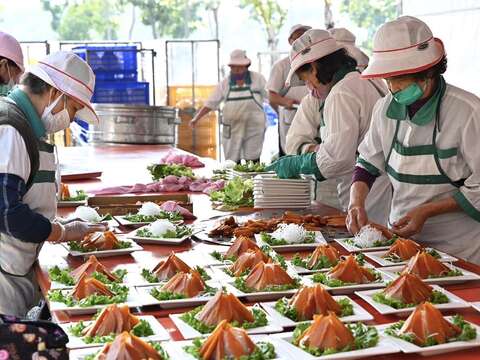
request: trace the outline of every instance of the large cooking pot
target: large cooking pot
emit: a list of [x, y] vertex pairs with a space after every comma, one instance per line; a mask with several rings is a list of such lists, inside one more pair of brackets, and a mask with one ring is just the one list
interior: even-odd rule
[[176, 144], [176, 129], [180, 121], [178, 114], [178, 109], [173, 107], [159, 106], [133, 105], [113, 104], [92, 104], [100, 120], [100, 124], [94, 128], [93, 142], [121, 143]]

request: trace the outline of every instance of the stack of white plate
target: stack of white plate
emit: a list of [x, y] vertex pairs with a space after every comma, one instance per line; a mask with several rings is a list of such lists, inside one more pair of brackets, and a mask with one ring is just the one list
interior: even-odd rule
[[299, 209], [309, 207], [311, 203], [311, 180], [307, 178], [295, 179], [278, 179], [275, 174], [257, 175], [253, 180], [254, 184], [254, 208], [286, 208]]
[[229, 169], [229, 178], [240, 177], [243, 179], [248, 179], [253, 178], [258, 175], [262, 175], [269, 174], [275, 175], [273, 171], [267, 172], [243, 172], [237, 171], [233, 169]]

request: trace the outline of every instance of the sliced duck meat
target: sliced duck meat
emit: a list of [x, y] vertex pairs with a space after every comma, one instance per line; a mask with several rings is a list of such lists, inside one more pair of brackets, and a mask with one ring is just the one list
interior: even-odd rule
[[104, 275], [111, 281], [117, 282], [119, 281], [118, 277], [108, 270], [107, 270], [105, 266], [99, 262], [97, 258], [93, 254], [85, 263], [70, 272], [70, 274], [77, 283], [81, 276], [85, 274], [88, 278], [95, 272], [100, 273]]
[[361, 284], [368, 283], [375, 281], [375, 276], [367, 268], [360, 266], [353, 255], [348, 255], [346, 259], [340, 262], [332, 269], [327, 273], [327, 276], [332, 279], [337, 279], [349, 283]]
[[397, 256], [399, 258], [404, 261], [409, 259], [414, 256], [418, 252], [422, 250], [421, 245], [412, 240], [408, 239], [398, 238], [395, 242], [388, 250], [383, 257], [387, 257], [393, 255]]
[[285, 285], [294, 284], [295, 282], [285, 270], [278, 264], [270, 262], [266, 263], [262, 261], [256, 265], [254, 267], [246, 278], [245, 281], [245, 285], [250, 288], [252, 288], [259, 291], [273, 285]]
[[425, 283], [417, 276], [413, 274], [406, 273], [400, 276], [392, 282], [383, 290], [383, 294], [388, 298], [398, 300], [406, 304], [418, 304], [427, 300], [430, 299], [433, 289], [432, 287]]
[[131, 314], [127, 305], [121, 305], [111, 304], [102, 310], [94, 322], [82, 331], [82, 335], [91, 337], [98, 336], [106, 336], [112, 334], [119, 334], [125, 331], [130, 332], [140, 321], [137, 317]]
[[312, 320], [315, 314], [320, 314], [327, 315], [329, 311], [340, 315], [342, 311], [340, 306], [333, 298], [324, 287], [319, 284], [312, 286], [300, 288], [296, 293], [289, 301], [289, 305], [296, 310], [299, 321], [303, 321]]
[[118, 335], [113, 342], [106, 344], [99, 353], [95, 357], [96, 360], [164, 360], [160, 355], [151, 345], [139, 338], [125, 331]]
[[114, 293], [110, 291], [106, 285], [100, 281], [96, 279], [82, 275], [77, 283], [71, 292], [71, 296], [76, 300], [80, 300], [94, 294], [110, 296], [114, 296]]
[[426, 252], [419, 252], [413, 257], [412, 257], [402, 271], [401, 274], [409, 273], [414, 274], [418, 276], [423, 279], [430, 277], [438, 277], [447, 274], [450, 270], [450, 268], [438, 260], [430, 254]]
[[201, 321], [201, 322], [210, 326], [217, 325], [222, 321], [225, 320], [230, 323], [234, 321], [238, 322], [240, 325], [246, 322], [254, 322], [254, 317], [252, 311], [247, 308], [237, 297], [230, 293], [225, 293], [221, 290], [219, 290], [212, 299], [208, 301], [200, 312], [196, 316], [197, 320]]
[[250, 238], [242, 236], [240, 236], [235, 239], [233, 243], [226, 252], [225, 257], [237, 257], [243, 253], [250, 249], [256, 250], [260, 250], [260, 249], [256, 243]]
[[192, 269], [172, 252], [168, 257], [168, 258], [159, 262], [152, 271], [156, 278], [161, 281], [170, 279], [179, 272], [183, 272], [187, 273], [191, 271]]
[[347, 347], [354, 348], [354, 338], [351, 332], [339, 318], [332, 311], [326, 315], [315, 315], [312, 323], [299, 338], [296, 339], [296, 344], [305, 347], [323, 350], [329, 349], [340, 350]]
[[105, 232], [95, 232], [88, 235], [81, 241], [80, 245], [86, 249], [93, 250], [110, 250], [114, 249], [118, 247], [119, 243], [118, 239], [112, 231], [107, 231]]
[[205, 288], [205, 284], [199, 273], [196, 271], [191, 271], [187, 273], [185, 272], [180, 272], [173, 276], [167, 283], [162, 286], [161, 291], [168, 291], [177, 294], [182, 294], [188, 298], [194, 297], [204, 292]]
[[439, 310], [434, 307], [431, 303], [426, 302], [417, 306], [413, 313], [407, 318], [399, 332], [401, 334], [414, 334], [414, 343], [421, 346], [426, 345], [427, 339], [432, 338], [439, 344], [443, 344], [449, 339], [458, 335], [461, 333], [461, 329], [457, 326], [451, 323], [444, 318]]
[[313, 269], [316, 265], [322, 258], [326, 258], [331, 264], [335, 264], [340, 260], [340, 255], [337, 249], [332, 246], [328, 245], [319, 245], [313, 252], [310, 256], [307, 263], [307, 269]]
[[255, 351], [256, 346], [244, 329], [231, 326], [226, 320], [222, 320], [209, 337], [205, 340], [200, 349], [199, 354], [202, 360], [214, 360], [235, 359], [239, 359], [244, 356], [249, 356]]
[[254, 250], [250, 249], [240, 255], [234, 263], [228, 269], [236, 276], [241, 276], [245, 271], [250, 270], [257, 264], [262, 261], [267, 263], [268, 258], [263, 252], [257, 249]]

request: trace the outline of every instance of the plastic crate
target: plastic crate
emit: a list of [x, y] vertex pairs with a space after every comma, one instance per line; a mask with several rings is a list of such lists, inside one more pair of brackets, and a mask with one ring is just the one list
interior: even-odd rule
[[96, 81], [108, 81], [121, 80], [125, 81], [136, 82], [138, 78], [137, 73], [137, 71], [129, 71], [125, 72], [115, 71], [94, 71], [95, 75]]
[[96, 81], [95, 90], [93, 95], [92, 102], [97, 103], [113, 103], [147, 105], [149, 104], [149, 82], [132, 82], [118, 81], [110, 82]]

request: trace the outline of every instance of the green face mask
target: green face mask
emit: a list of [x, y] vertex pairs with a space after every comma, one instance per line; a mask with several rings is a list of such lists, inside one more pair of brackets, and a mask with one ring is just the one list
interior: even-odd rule
[[424, 94], [422, 89], [417, 83], [413, 83], [404, 89], [393, 94], [393, 96], [396, 102], [403, 105], [408, 106], [412, 104], [421, 98]]
[[7, 96], [12, 89], [14, 87], [9, 84], [3, 84], [1, 85], [0, 86], [0, 96]]

